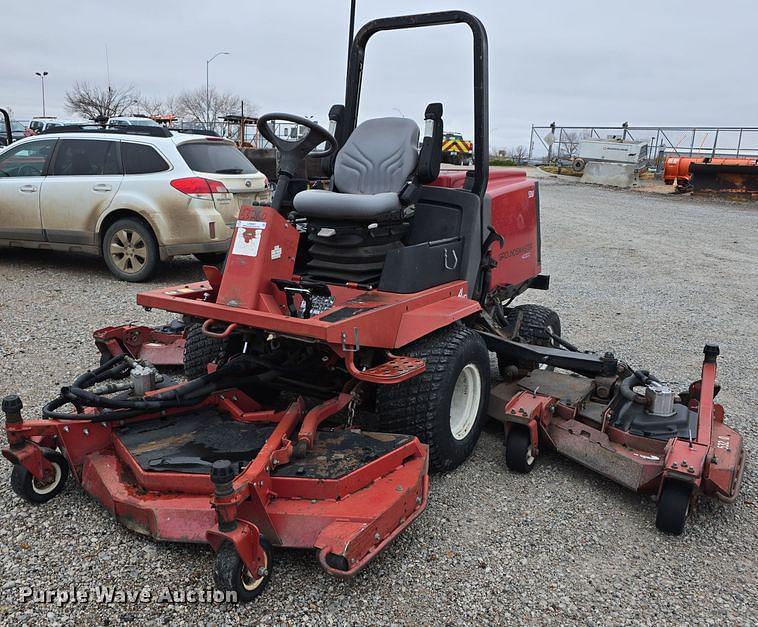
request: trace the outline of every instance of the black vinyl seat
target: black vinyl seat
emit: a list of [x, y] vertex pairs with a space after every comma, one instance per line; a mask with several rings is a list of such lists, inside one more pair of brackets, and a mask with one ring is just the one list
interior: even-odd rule
[[307, 219], [308, 246], [303, 275], [316, 280], [377, 286], [382, 278], [386, 260], [403, 248], [413, 220], [413, 210], [424, 184], [437, 179], [441, 155], [442, 123], [442, 105], [438, 103], [428, 105], [425, 114], [425, 135], [419, 150], [419, 128], [411, 119], [391, 117], [366, 120], [353, 130], [335, 158], [330, 190], [305, 190], [295, 195], [293, 203], [297, 216]]

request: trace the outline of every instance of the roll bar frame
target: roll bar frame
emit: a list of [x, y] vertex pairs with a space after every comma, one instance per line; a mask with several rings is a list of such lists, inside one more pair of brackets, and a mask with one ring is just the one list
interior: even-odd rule
[[473, 177], [467, 189], [484, 201], [489, 172], [489, 99], [488, 76], [488, 41], [485, 27], [478, 18], [464, 11], [454, 10], [440, 12], [400, 16], [376, 19], [365, 24], [355, 36], [350, 47], [346, 80], [344, 123], [339, 125], [337, 139], [340, 145], [344, 144], [357, 123], [366, 46], [370, 38], [378, 32], [462, 23], [468, 25], [473, 35], [474, 71], [474, 166]]

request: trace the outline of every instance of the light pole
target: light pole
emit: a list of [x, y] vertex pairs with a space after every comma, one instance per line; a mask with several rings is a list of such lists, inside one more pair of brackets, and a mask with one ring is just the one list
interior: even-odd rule
[[42, 106], [43, 112], [42, 118], [46, 117], [45, 94], [45, 89], [44, 82], [45, 78], [48, 74], [47, 70], [42, 72], [35, 72], [35, 74], [41, 78], [42, 92]]
[[206, 115], [209, 128], [211, 124], [210, 115], [210, 105], [209, 82], [209, 66], [212, 61], [216, 58], [221, 55], [229, 55], [229, 52], [218, 52], [206, 61]]

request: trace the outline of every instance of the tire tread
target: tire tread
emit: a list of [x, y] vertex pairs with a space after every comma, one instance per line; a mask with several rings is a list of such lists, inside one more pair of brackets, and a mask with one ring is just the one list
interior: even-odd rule
[[[443, 387], [450, 364], [467, 343], [481, 344], [481, 349], [486, 356], [486, 348], [482, 339], [476, 332], [459, 323], [433, 333], [408, 347], [402, 354], [426, 360], [425, 372], [403, 383], [390, 386], [382, 386], [377, 395], [377, 410], [382, 422], [382, 428], [388, 432], [415, 435], [430, 448], [430, 468], [439, 471], [451, 470], [462, 462], [445, 456], [438, 446], [436, 428], [437, 399], [443, 392]], [[485, 379], [489, 371], [481, 373], [483, 380], [482, 393], [485, 397], [483, 405], [486, 409], [488, 389]], [[480, 434], [476, 433], [472, 439], [466, 457], [473, 449]], [[481, 416], [473, 428], [480, 432], [483, 420]]]
[[190, 380], [195, 379], [207, 373], [207, 365], [220, 357], [224, 347], [224, 341], [214, 338], [209, 337], [202, 333], [202, 326], [196, 322], [188, 326], [186, 336], [183, 357], [184, 372], [187, 379]]

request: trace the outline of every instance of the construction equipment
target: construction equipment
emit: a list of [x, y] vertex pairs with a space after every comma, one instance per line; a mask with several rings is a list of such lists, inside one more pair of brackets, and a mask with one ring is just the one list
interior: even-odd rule
[[[279, 175], [273, 200], [242, 207], [223, 271], [206, 265], [204, 281], [139, 293], [138, 304], [181, 314], [188, 327], [171, 337], [135, 327], [103, 330], [98, 339], [104, 359], [100, 367], [77, 378], [43, 409], [43, 420], [22, 419], [20, 398], [10, 395], [3, 401], [14, 491], [35, 503], [58, 495], [69, 472], [127, 527], [163, 540], [209, 543], [216, 552], [215, 583], [246, 601], [258, 596], [270, 579], [273, 563], [272, 546], [316, 549], [321, 565], [332, 574], [349, 577], [361, 569], [425, 509], [429, 470], [452, 470], [467, 459], [477, 442], [487, 410], [507, 419], [507, 461], [512, 467], [540, 451], [540, 426], [573, 411], [577, 426], [602, 403], [637, 429], [647, 405], [624, 405], [635, 372], [610, 355], [579, 352], [561, 336], [559, 316], [547, 308], [509, 304], [528, 288], [547, 289], [549, 281], [541, 272], [538, 184], [516, 171], [488, 172], [487, 36], [481, 21], [461, 10], [372, 20], [357, 33], [351, 45], [344, 104], [333, 107], [334, 134], [306, 118], [278, 112], [260, 116], [257, 129], [279, 152]], [[366, 45], [376, 32], [464, 23], [474, 35], [474, 169], [440, 174], [443, 116], [440, 102], [425, 107], [426, 131], [419, 151], [419, 129], [410, 118], [380, 118], [357, 123]], [[659, 483], [666, 513], [671, 508], [668, 490], [691, 497], [718, 489], [734, 499], [741, 465], [741, 437], [720, 423], [721, 411], [715, 403], [713, 350], [701, 383], [667, 415], [669, 397], [650, 401], [657, 426], [669, 435], [662, 446], [686, 456], [687, 470], [672, 458]], [[173, 385], [141, 357], [150, 343], [176, 354], [178, 339], [184, 339], [184, 366], [204, 364], [186, 384]], [[328, 147], [318, 154], [331, 169], [330, 189], [293, 192], [291, 184], [307, 155], [324, 142]], [[512, 398], [498, 385], [491, 397], [489, 349], [496, 352]], [[536, 380], [542, 364], [578, 373], [560, 375], [563, 387]], [[305, 126], [310, 132], [293, 140], [274, 133], [276, 121]], [[585, 454], [604, 454], [608, 465], [624, 464], [626, 452], [596, 446]], [[697, 408], [698, 431], [690, 443], [677, 426]], [[660, 396], [667, 396], [646, 373], [640, 381]], [[629, 435], [631, 451], [652, 437]], [[669, 513], [661, 528], [677, 531]]]
[[674, 185], [676, 192], [681, 193], [691, 191], [695, 193], [718, 194], [752, 199], [758, 197], [758, 159], [747, 157], [668, 157], [665, 162], [663, 178], [666, 185]]
[[465, 165], [470, 166], [473, 162], [473, 142], [464, 139], [461, 133], [450, 132], [443, 135], [442, 150], [442, 162], [447, 164], [458, 165]]
[[596, 139], [592, 138], [582, 139], [579, 144], [576, 157], [572, 161], [572, 169], [578, 172], [582, 172], [588, 162], [603, 162], [628, 164], [640, 167], [648, 156], [648, 143], [644, 142], [628, 140], [618, 136], [608, 136], [608, 139]]

